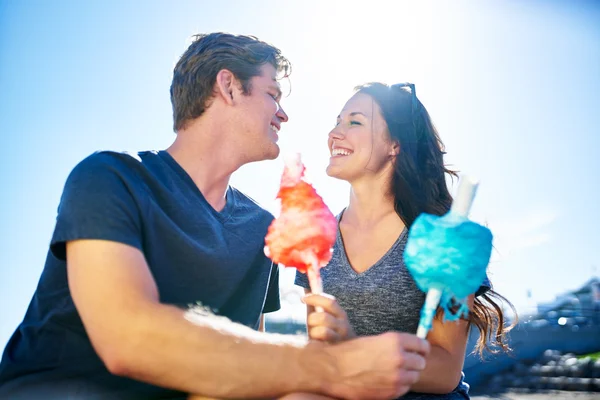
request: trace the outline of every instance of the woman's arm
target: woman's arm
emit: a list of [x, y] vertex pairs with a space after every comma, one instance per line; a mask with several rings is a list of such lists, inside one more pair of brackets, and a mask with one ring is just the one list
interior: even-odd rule
[[[442, 322], [442, 318], [436, 318], [433, 322], [433, 327], [427, 338], [431, 346], [431, 351], [427, 359], [427, 365], [419, 380], [410, 390], [417, 392], [435, 394], [445, 394], [454, 390], [460, 381], [468, 337], [467, 332], [468, 322], [461, 320], [454, 322]], [[310, 295], [310, 291], [305, 289], [306, 296], [302, 299], [307, 306], [307, 332], [310, 339], [333, 343], [355, 337], [354, 333], [349, 324], [346, 314], [333, 297], [325, 295]], [[467, 301], [470, 310], [473, 306], [474, 296], [470, 296]], [[316, 305], [322, 307], [325, 312], [315, 312]]]
[[[460, 380], [465, 356], [468, 334], [468, 322], [463, 320], [452, 322], [442, 322], [442, 318], [434, 318], [432, 330], [429, 333], [427, 339], [431, 345], [431, 351], [427, 359], [427, 364], [417, 383], [411, 387], [411, 390], [416, 392], [436, 394], [443, 394], [448, 393], [455, 389]], [[469, 296], [468, 301], [469, 310], [473, 308], [474, 296]]]

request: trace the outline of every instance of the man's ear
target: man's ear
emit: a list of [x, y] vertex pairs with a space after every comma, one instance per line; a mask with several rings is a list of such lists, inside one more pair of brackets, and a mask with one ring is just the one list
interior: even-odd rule
[[226, 69], [222, 69], [217, 73], [215, 85], [215, 94], [228, 104], [231, 105], [233, 104], [234, 95], [234, 91], [237, 89], [236, 86], [238, 84], [237, 80], [232, 72]]
[[389, 155], [393, 157], [396, 157], [400, 152], [400, 146], [399, 142], [395, 141], [391, 144]]

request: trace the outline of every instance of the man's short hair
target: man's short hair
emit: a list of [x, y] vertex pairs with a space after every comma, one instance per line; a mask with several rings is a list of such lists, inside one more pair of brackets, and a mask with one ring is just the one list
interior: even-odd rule
[[170, 92], [173, 111], [175, 133], [184, 128], [188, 122], [202, 115], [210, 103], [213, 96], [213, 89], [218, 72], [223, 69], [231, 71], [237, 79], [241, 81], [244, 95], [251, 92], [250, 79], [261, 74], [261, 67], [268, 63], [272, 65], [278, 73], [287, 76], [291, 73], [291, 64], [281, 53], [279, 49], [252, 36], [236, 35], [225, 33], [195, 34], [193, 42], [183, 54], [175, 67]]

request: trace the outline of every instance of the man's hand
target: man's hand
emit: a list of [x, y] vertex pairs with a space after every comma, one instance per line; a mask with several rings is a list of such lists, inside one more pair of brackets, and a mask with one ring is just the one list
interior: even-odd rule
[[332, 346], [326, 346], [323, 350], [333, 356], [336, 361], [336, 373], [338, 381], [331, 382], [331, 395], [346, 399], [394, 399], [408, 392], [411, 386], [419, 380], [421, 371], [425, 368], [426, 363], [425, 359], [430, 351], [429, 343], [410, 334], [389, 332], [376, 336], [364, 337], [348, 341]]

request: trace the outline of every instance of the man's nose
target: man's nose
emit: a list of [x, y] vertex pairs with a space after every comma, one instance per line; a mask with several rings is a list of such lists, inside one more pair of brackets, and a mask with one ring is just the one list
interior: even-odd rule
[[279, 104], [278, 112], [277, 110], [276, 116], [280, 119], [279, 120], [282, 122], [286, 122], [290, 119], [289, 118], [287, 114]]

